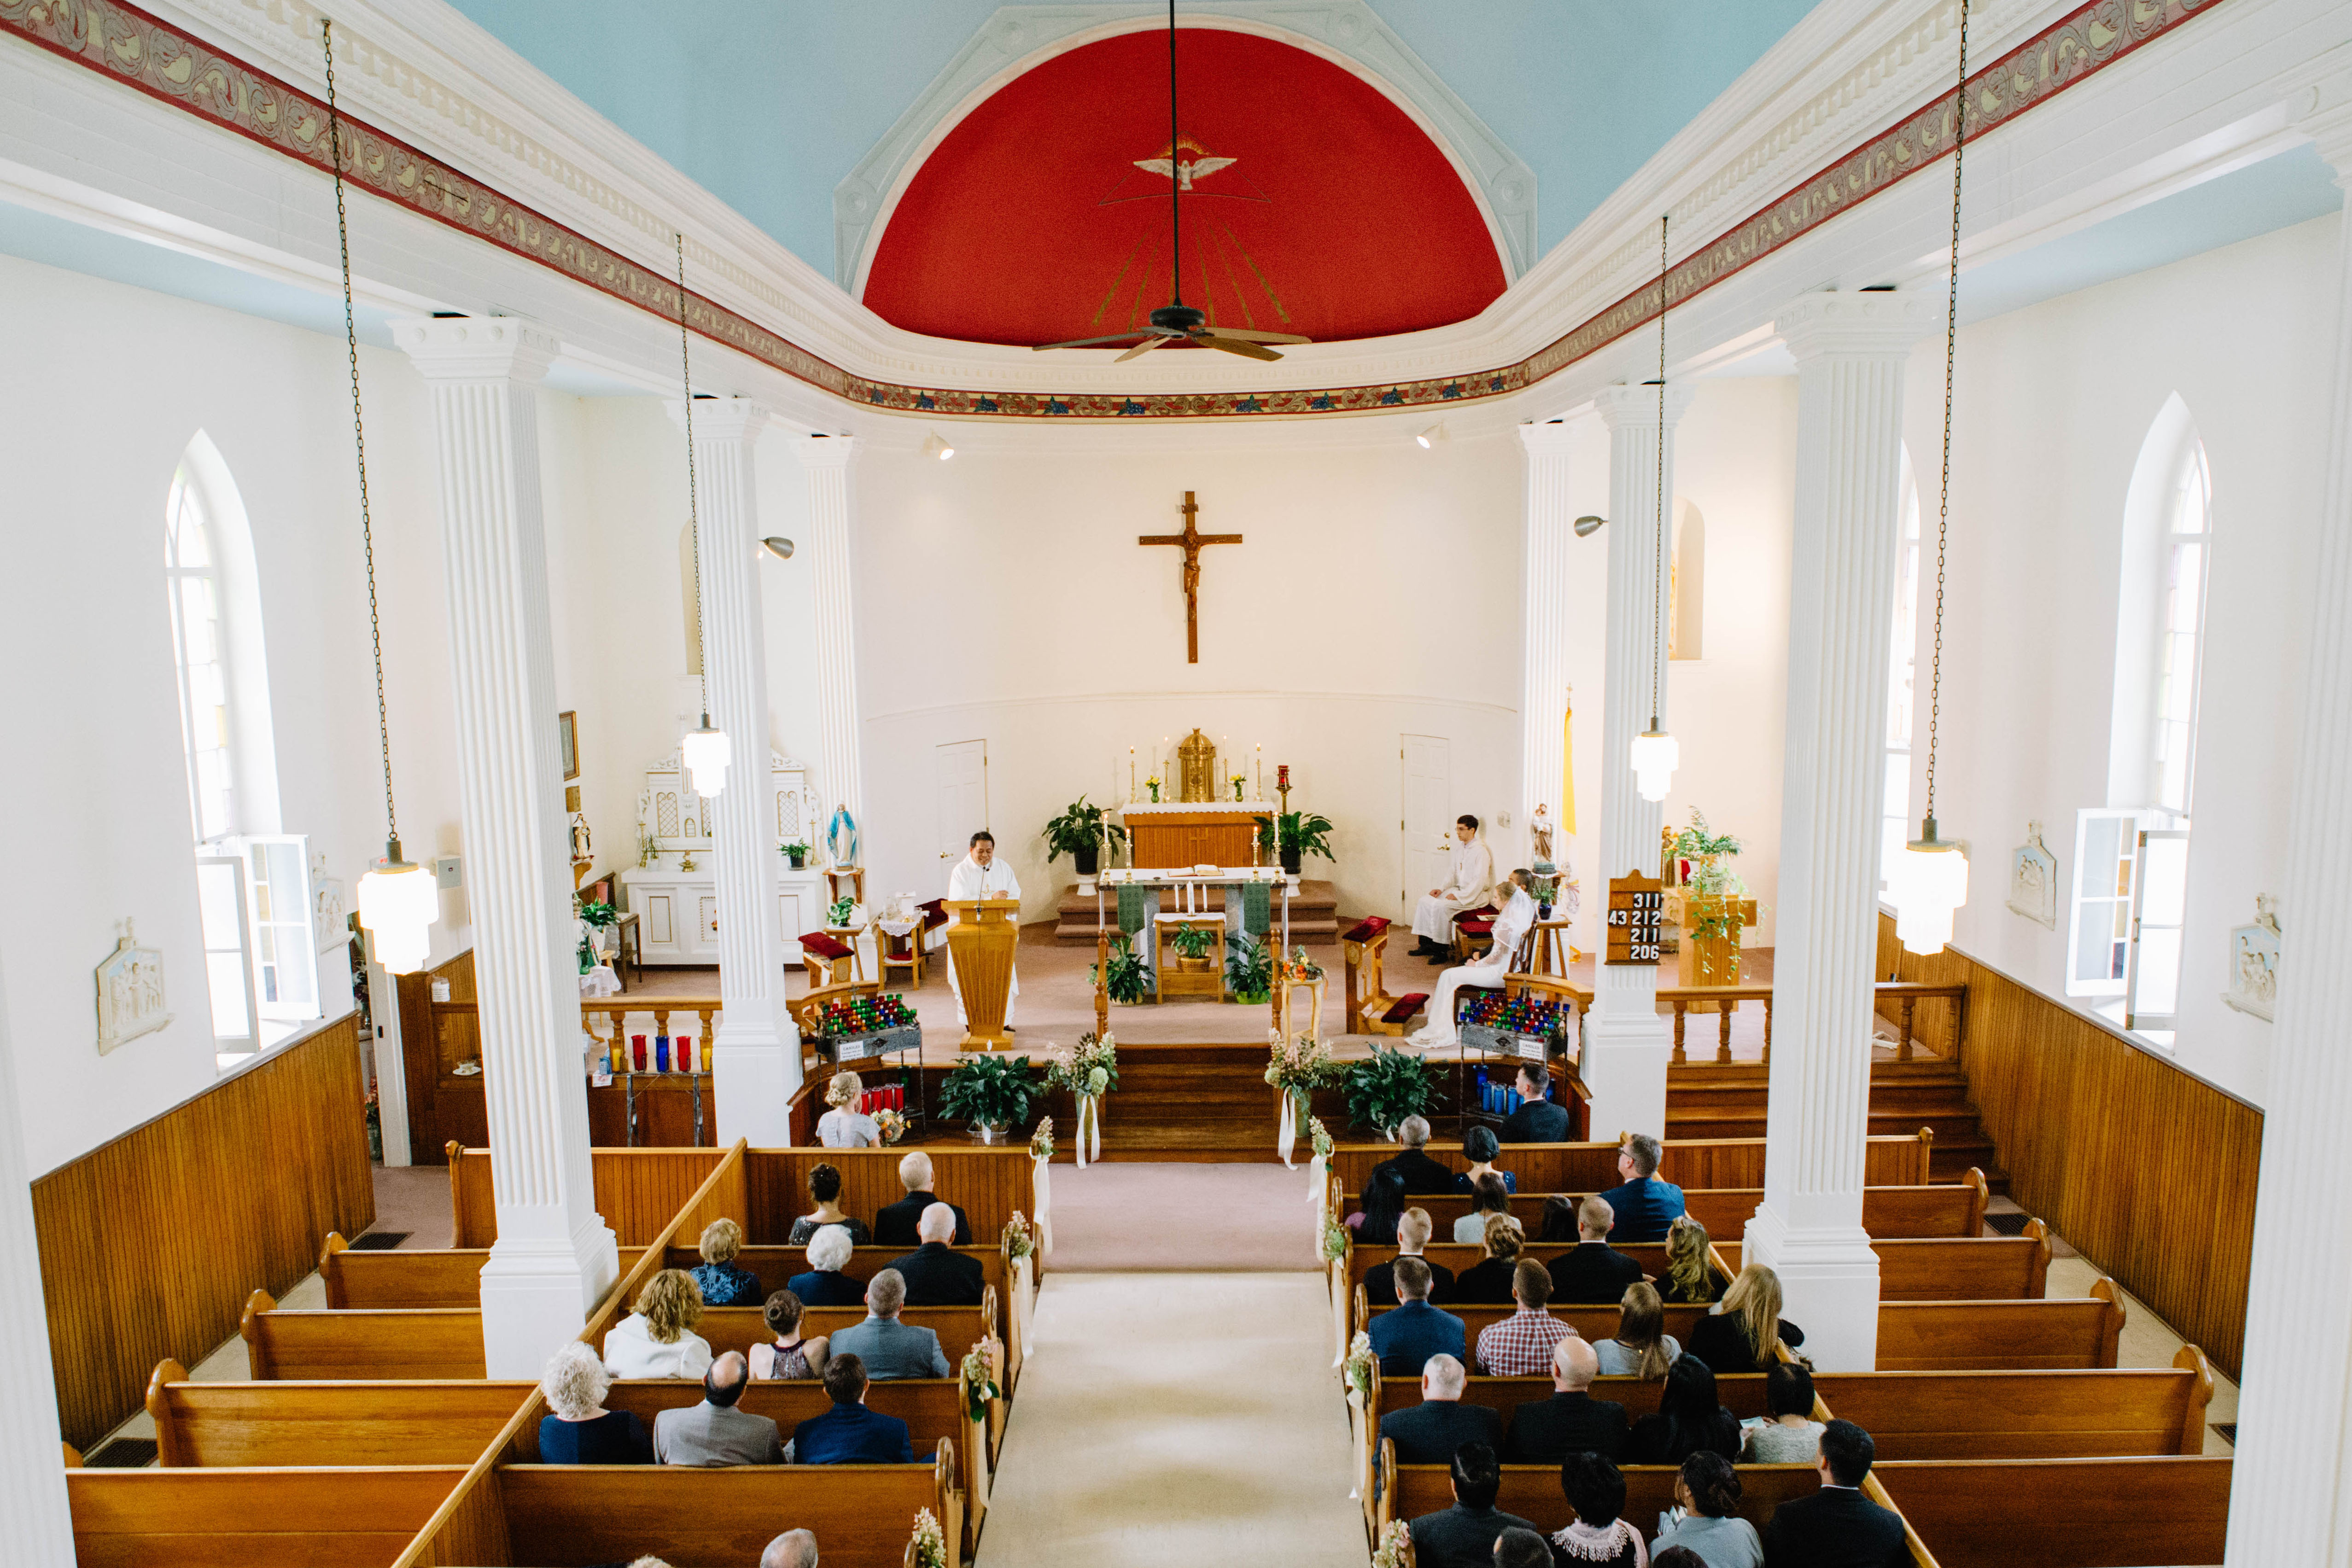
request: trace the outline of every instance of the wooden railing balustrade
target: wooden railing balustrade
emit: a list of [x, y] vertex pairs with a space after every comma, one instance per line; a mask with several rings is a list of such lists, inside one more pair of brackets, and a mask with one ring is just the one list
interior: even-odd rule
[[[1673, 1014], [1673, 1064], [1687, 1065], [1685, 1040], [1688, 1011], [1696, 1005], [1713, 1004], [1718, 1019], [1716, 1061], [1720, 1065], [1732, 1063], [1731, 1034], [1733, 1013], [1740, 1002], [1759, 1001], [1764, 1010], [1762, 1061], [1769, 1064], [1774, 988], [1770, 983], [1739, 985], [1658, 988], [1655, 1000]], [[1894, 1003], [1899, 1009], [1898, 1061], [1915, 1060], [1915, 1045], [1927, 1046], [1916, 1030], [1916, 1009], [1921, 1000], [1943, 1000], [1952, 1005], [1952, 1021], [1949, 1035], [1954, 1061], [1963, 1032], [1967, 998], [1966, 985], [1882, 980], [1874, 986], [1875, 1004]], [[1541, 988], [1564, 995], [1575, 1008], [1580, 1023], [1593, 998], [1593, 989], [1560, 977], [1509, 976], [1512, 989], [1524, 980], [1541, 978]], [[1928, 1055], [1944, 1055], [1929, 1047]]]

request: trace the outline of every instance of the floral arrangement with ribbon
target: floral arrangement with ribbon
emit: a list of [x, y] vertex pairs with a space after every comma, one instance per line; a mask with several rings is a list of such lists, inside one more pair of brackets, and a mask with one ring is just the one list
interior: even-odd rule
[[1053, 1119], [1050, 1115], [1042, 1118], [1034, 1132], [1030, 1145], [1030, 1153], [1034, 1160], [1050, 1161], [1055, 1147], [1053, 1136]]
[[1326, 1215], [1323, 1218], [1320, 1229], [1320, 1257], [1326, 1265], [1335, 1262], [1348, 1252], [1349, 1241], [1344, 1226], [1337, 1217]]
[[1382, 1531], [1378, 1548], [1370, 1558], [1370, 1568], [1403, 1568], [1412, 1559], [1410, 1524], [1403, 1521], [1396, 1520], [1391, 1521]]
[[1034, 1222], [1037, 1248], [1042, 1257], [1050, 1257], [1053, 1242], [1050, 1217], [1051, 1197], [1050, 1182], [1050, 1163], [1055, 1150], [1052, 1116], [1042, 1116], [1031, 1139], [1030, 1151], [1033, 1160], [1033, 1182], [1034, 1193]]
[[1081, 1034], [1068, 1058], [1052, 1057], [1045, 1067], [1048, 1086], [1066, 1090], [1076, 1100], [1078, 1124], [1076, 1153], [1080, 1168], [1101, 1156], [1100, 1099], [1118, 1086], [1116, 1038], [1107, 1033], [1098, 1038], [1092, 1030]]
[[1343, 1373], [1351, 1400], [1369, 1402], [1377, 1361], [1367, 1332], [1359, 1331], [1348, 1348]]
[[963, 1401], [968, 1418], [974, 1422], [985, 1421], [989, 1403], [999, 1396], [1001, 1391], [995, 1380], [986, 1341], [975, 1342], [961, 1361], [959, 1375]]
[[1295, 1168], [1292, 1154], [1295, 1146], [1297, 1117], [1306, 1113], [1314, 1089], [1339, 1081], [1345, 1070], [1332, 1058], [1329, 1046], [1317, 1036], [1306, 1034], [1286, 1038], [1280, 1030], [1269, 1030], [1270, 1060], [1265, 1082], [1283, 1092], [1279, 1104], [1276, 1150], [1286, 1167]]
[[[1339, 1255], [1332, 1251], [1328, 1228], [1336, 1217], [1329, 1212], [1327, 1175], [1328, 1163], [1334, 1149], [1333, 1142], [1319, 1118], [1310, 1115], [1307, 1119], [1311, 1156], [1309, 1166], [1310, 1176], [1307, 1202], [1315, 1212], [1318, 1239], [1324, 1249], [1324, 1260], [1328, 1264]], [[1346, 1239], [1342, 1237], [1339, 1251], [1344, 1252]]]
[[1034, 1249], [1034, 1239], [1027, 1221], [1020, 1210], [1013, 1211], [1002, 1232], [1002, 1244], [1009, 1262], [1017, 1262], [1032, 1254]]
[[916, 1518], [911, 1544], [913, 1561], [917, 1568], [953, 1568], [940, 1525], [931, 1511], [927, 1508], [919, 1511]]

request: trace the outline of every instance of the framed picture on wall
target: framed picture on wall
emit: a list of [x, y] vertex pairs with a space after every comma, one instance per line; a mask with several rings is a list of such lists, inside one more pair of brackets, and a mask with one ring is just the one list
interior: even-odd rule
[[2275, 899], [2267, 894], [2258, 895], [2255, 921], [2230, 930], [2230, 987], [2221, 998], [2233, 1009], [2268, 1021], [2273, 1020], [2281, 938]]
[[2058, 875], [2056, 861], [2042, 841], [2041, 821], [2030, 821], [2026, 842], [2013, 850], [2008, 909], [2053, 930], [2056, 929], [2057, 887]]
[[576, 710], [565, 710], [559, 714], [560, 746], [563, 779], [567, 781], [577, 779], [579, 771], [576, 735]]

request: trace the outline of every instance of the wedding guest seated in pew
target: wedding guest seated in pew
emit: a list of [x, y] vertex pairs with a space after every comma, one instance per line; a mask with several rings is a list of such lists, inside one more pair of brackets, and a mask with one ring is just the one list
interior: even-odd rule
[[692, 1277], [681, 1270], [664, 1269], [654, 1275], [641, 1290], [632, 1312], [606, 1334], [603, 1347], [604, 1363], [614, 1378], [695, 1377], [702, 1375], [712, 1364], [712, 1352], [707, 1341], [691, 1332], [702, 1315], [703, 1301]]
[[1662, 1301], [1685, 1304], [1703, 1304], [1714, 1301], [1718, 1285], [1709, 1259], [1710, 1238], [1702, 1224], [1686, 1214], [1673, 1220], [1665, 1236], [1666, 1265], [1664, 1276], [1656, 1283]]
[[[910, 1247], [919, 1244], [919, 1228], [923, 1209], [940, 1200], [933, 1191], [934, 1173], [929, 1156], [918, 1151], [908, 1154], [899, 1163], [898, 1176], [907, 1197], [879, 1210], [873, 1230], [873, 1241], [877, 1245]], [[966, 1212], [951, 1203], [949, 1207], [956, 1220], [952, 1245], [971, 1246], [972, 1233]]]
[[869, 1314], [865, 1321], [830, 1335], [831, 1356], [856, 1355], [865, 1375], [877, 1380], [950, 1376], [950, 1368], [934, 1330], [901, 1323], [898, 1316], [905, 1303], [905, 1279], [894, 1268], [879, 1270], [866, 1287], [865, 1301]]
[[1654, 1564], [1664, 1563], [1666, 1550], [1680, 1547], [1699, 1568], [1763, 1568], [1763, 1547], [1755, 1527], [1738, 1513], [1743, 1486], [1731, 1462], [1713, 1451], [1700, 1450], [1684, 1460], [1675, 1487], [1675, 1507], [1661, 1514], [1652, 1547]]
[[699, 1468], [781, 1463], [786, 1458], [776, 1421], [735, 1408], [751, 1377], [745, 1356], [731, 1351], [719, 1356], [703, 1376], [704, 1400], [695, 1406], [663, 1411], [656, 1416], [653, 1436], [655, 1458], [663, 1464]]
[[831, 1148], [880, 1147], [883, 1142], [879, 1127], [873, 1118], [856, 1108], [864, 1092], [861, 1078], [853, 1071], [837, 1071], [829, 1082], [824, 1097], [831, 1108], [819, 1118], [816, 1130], [819, 1145]]
[[1621, 1299], [1621, 1319], [1616, 1335], [1595, 1345], [1601, 1375], [1635, 1376], [1649, 1381], [1660, 1381], [1683, 1350], [1677, 1340], [1663, 1332], [1664, 1310], [1657, 1291], [1645, 1281], [1639, 1281], [1627, 1288]]
[[1570, 1452], [1561, 1462], [1559, 1482], [1564, 1497], [1576, 1514], [1575, 1521], [1550, 1537], [1556, 1562], [1576, 1564], [1596, 1563], [1601, 1568], [1646, 1568], [1647, 1552], [1640, 1531], [1622, 1516], [1626, 1488], [1622, 1473], [1611, 1460], [1591, 1452]]
[[1646, 1465], [1679, 1465], [1692, 1454], [1705, 1449], [1732, 1460], [1738, 1455], [1742, 1434], [1737, 1417], [1718, 1402], [1715, 1372], [1700, 1358], [1685, 1353], [1672, 1364], [1664, 1380], [1657, 1412], [1643, 1416], [1633, 1427], [1626, 1450], [1627, 1462]]
[[865, 1287], [844, 1271], [854, 1252], [850, 1233], [842, 1227], [829, 1226], [816, 1230], [806, 1245], [805, 1254], [811, 1271], [793, 1276], [786, 1288], [806, 1307], [856, 1306], [865, 1302]]
[[1494, 1162], [1499, 1156], [1500, 1145], [1495, 1131], [1479, 1124], [1469, 1129], [1463, 1137], [1462, 1150], [1469, 1167], [1466, 1173], [1454, 1176], [1449, 1186], [1442, 1190], [1462, 1193], [1475, 1192], [1477, 1178], [1490, 1175], [1500, 1179], [1507, 1192], [1515, 1194], [1517, 1190], [1515, 1174], [1496, 1168]]
[[1425, 1118], [1416, 1114], [1405, 1118], [1397, 1125], [1397, 1134], [1404, 1151], [1375, 1166], [1375, 1170], [1394, 1170], [1402, 1176], [1407, 1197], [1448, 1193], [1455, 1190], [1456, 1173], [1426, 1154], [1425, 1149], [1432, 1130]]
[[1479, 1240], [1485, 1245], [1486, 1258], [1456, 1277], [1454, 1299], [1454, 1304], [1507, 1304], [1512, 1301], [1518, 1259], [1524, 1246], [1524, 1234], [1517, 1218], [1507, 1212], [1487, 1215]]
[[1353, 1233], [1357, 1244], [1368, 1246], [1389, 1246], [1396, 1244], [1397, 1228], [1406, 1207], [1407, 1195], [1403, 1175], [1390, 1166], [1376, 1166], [1366, 1181], [1359, 1209], [1343, 1222]]
[[917, 1306], [976, 1306], [982, 1303], [985, 1274], [980, 1260], [955, 1251], [949, 1244], [955, 1228], [955, 1215], [946, 1204], [934, 1202], [925, 1209], [919, 1225], [919, 1247], [914, 1251], [893, 1260], [889, 1266], [906, 1281], [908, 1304]]
[[1483, 1176], [1471, 1189], [1472, 1201], [1469, 1210], [1454, 1221], [1452, 1239], [1458, 1244], [1482, 1242], [1485, 1238], [1486, 1220], [1496, 1215], [1510, 1215], [1509, 1192], [1495, 1174]]
[[1507, 1118], [1498, 1138], [1502, 1145], [1560, 1143], [1570, 1140], [1572, 1125], [1568, 1110], [1544, 1097], [1549, 1084], [1549, 1071], [1540, 1063], [1526, 1061], [1517, 1071], [1516, 1084], [1524, 1103]]
[[1577, 1219], [1578, 1200], [1555, 1193], [1545, 1197], [1536, 1240], [1545, 1244], [1575, 1244], [1580, 1241]]
[[1822, 1489], [1811, 1497], [1794, 1498], [1779, 1505], [1762, 1534], [1767, 1568], [1906, 1568], [1912, 1561], [1901, 1516], [1866, 1498], [1860, 1490], [1874, 1460], [1874, 1443], [1868, 1433], [1852, 1422], [1832, 1419], [1821, 1435], [1818, 1465]]
[[1430, 1306], [1428, 1299], [1433, 1281], [1430, 1265], [1417, 1257], [1405, 1257], [1395, 1261], [1394, 1277], [1401, 1305], [1372, 1319], [1368, 1332], [1370, 1344], [1384, 1376], [1420, 1377], [1430, 1357], [1442, 1354], [1467, 1361], [1466, 1332], [1462, 1319]]
[[[1433, 1230], [1433, 1223], [1427, 1212], [1418, 1207], [1408, 1209], [1399, 1220], [1396, 1243], [1400, 1256], [1421, 1258], [1433, 1274], [1432, 1301], [1442, 1302], [1450, 1299], [1455, 1279], [1451, 1270], [1422, 1257]], [[1394, 1278], [1394, 1259], [1368, 1269], [1362, 1282], [1369, 1305], [1395, 1305], [1398, 1301]]]
[[1627, 1288], [1644, 1278], [1638, 1261], [1612, 1249], [1607, 1242], [1614, 1224], [1614, 1214], [1608, 1203], [1600, 1197], [1585, 1197], [1578, 1208], [1578, 1246], [1554, 1259], [1549, 1266], [1555, 1297], [1566, 1303], [1586, 1304], [1618, 1301]]
[[796, 1218], [788, 1237], [788, 1245], [804, 1246], [824, 1227], [839, 1227], [846, 1231], [854, 1245], [869, 1245], [874, 1238], [864, 1220], [846, 1215], [838, 1201], [843, 1181], [839, 1170], [830, 1163], [820, 1163], [811, 1167], [806, 1181], [815, 1207], [811, 1214]]
[[1452, 1508], [1411, 1521], [1410, 1531], [1416, 1568], [1491, 1568], [1497, 1538], [1507, 1530], [1537, 1530], [1529, 1521], [1497, 1511], [1494, 1504], [1500, 1489], [1501, 1469], [1495, 1448], [1482, 1443], [1470, 1443], [1458, 1449], [1451, 1459], [1450, 1477], [1454, 1503]]
[[1649, 1568], [1712, 1568], [1711, 1564], [1691, 1549], [1678, 1545], [1671, 1545], [1662, 1548], [1654, 1548]]
[[822, 1376], [830, 1351], [825, 1336], [804, 1337], [799, 1330], [805, 1308], [798, 1296], [787, 1289], [772, 1294], [765, 1302], [761, 1313], [772, 1337], [770, 1343], [752, 1345], [748, 1357], [752, 1377], [764, 1380], [808, 1380]]
[[1554, 1348], [1564, 1339], [1578, 1334], [1573, 1326], [1546, 1311], [1550, 1295], [1550, 1279], [1540, 1263], [1523, 1258], [1516, 1263], [1512, 1293], [1516, 1311], [1483, 1330], [1477, 1343], [1478, 1364], [1488, 1376], [1539, 1376], [1551, 1368]]
[[652, 1440], [639, 1417], [631, 1411], [605, 1411], [602, 1406], [612, 1381], [593, 1346], [574, 1340], [562, 1345], [548, 1363], [540, 1386], [552, 1413], [542, 1417], [538, 1432], [540, 1462], [547, 1464], [644, 1464], [653, 1462]]
[[1598, 1368], [1593, 1346], [1573, 1333], [1554, 1345], [1550, 1367], [1555, 1390], [1550, 1398], [1519, 1404], [1513, 1412], [1503, 1452], [1509, 1463], [1557, 1464], [1571, 1452], [1591, 1451], [1613, 1459], [1622, 1454], [1629, 1432], [1628, 1416], [1622, 1403], [1593, 1398], [1589, 1391]]
[[1423, 1365], [1421, 1379], [1422, 1404], [1414, 1407], [1391, 1412], [1380, 1418], [1378, 1437], [1394, 1441], [1397, 1464], [1450, 1464], [1456, 1450], [1465, 1443], [1477, 1442], [1497, 1448], [1503, 1444], [1500, 1414], [1492, 1408], [1461, 1404], [1467, 1374], [1463, 1362], [1451, 1355], [1433, 1355]]
[[755, 1275], [734, 1263], [743, 1242], [743, 1232], [735, 1221], [722, 1218], [704, 1228], [698, 1247], [704, 1262], [689, 1271], [706, 1307], [750, 1306], [761, 1301], [760, 1282]]
[[819, 1568], [819, 1552], [814, 1534], [804, 1529], [797, 1529], [776, 1536], [765, 1546], [758, 1568]]
[[1776, 1342], [1793, 1351], [1803, 1343], [1802, 1331], [1779, 1316], [1783, 1298], [1777, 1273], [1767, 1266], [1753, 1264], [1746, 1265], [1715, 1308], [1694, 1323], [1688, 1352], [1705, 1361], [1711, 1369], [1723, 1374], [1762, 1373], [1776, 1362]]
[[1504, 1531], [1496, 1540], [1493, 1562], [1496, 1568], [1552, 1568], [1554, 1558], [1549, 1542], [1536, 1531], [1513, 1528]]
[[855, 1354], [834, 1356], [824, 1371], [824, 1383], [832, 1405], [824, 1414], [796, 1425], [791, 1455], [795, 1464], [887, 1464], [914, 1462], [909, 1429], [905, 1420], [868, 1410], [864, 1404], [870, 1384], [863, 1362]]
[[1617, 1167], [1623, 1184], [1599, 1195], [1616, 1214], [1615, 1236], [1622, 1244], [1653, 1243], [1664, 1239], [1673, 1219], [1685, 1213], [1685, 1195], [1679, 1186], [1655, 1178], [1664, 1149], [1660, 1140], [1645, 1134], [1630, 1135], [1619, 1152]]
[[1743, 1460], [1752, 1463], [1817, 1463], [1823, 1424], [1811, 1419], [1816, 1397], [1811, 1371], [1803, 1365], [1791, 1363], [1775, 1363], [1766, 1376], [1766, 1406], [1769, 1416], [1743, 1422]]

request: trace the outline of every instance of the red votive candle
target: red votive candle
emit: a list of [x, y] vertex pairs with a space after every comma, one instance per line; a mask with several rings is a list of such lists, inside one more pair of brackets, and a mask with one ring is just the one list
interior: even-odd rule
[[631, 1035], [634, 1070], [640, 1072], [646, 1071], [647, 1063], [647, 1038], [642, 1033]]

